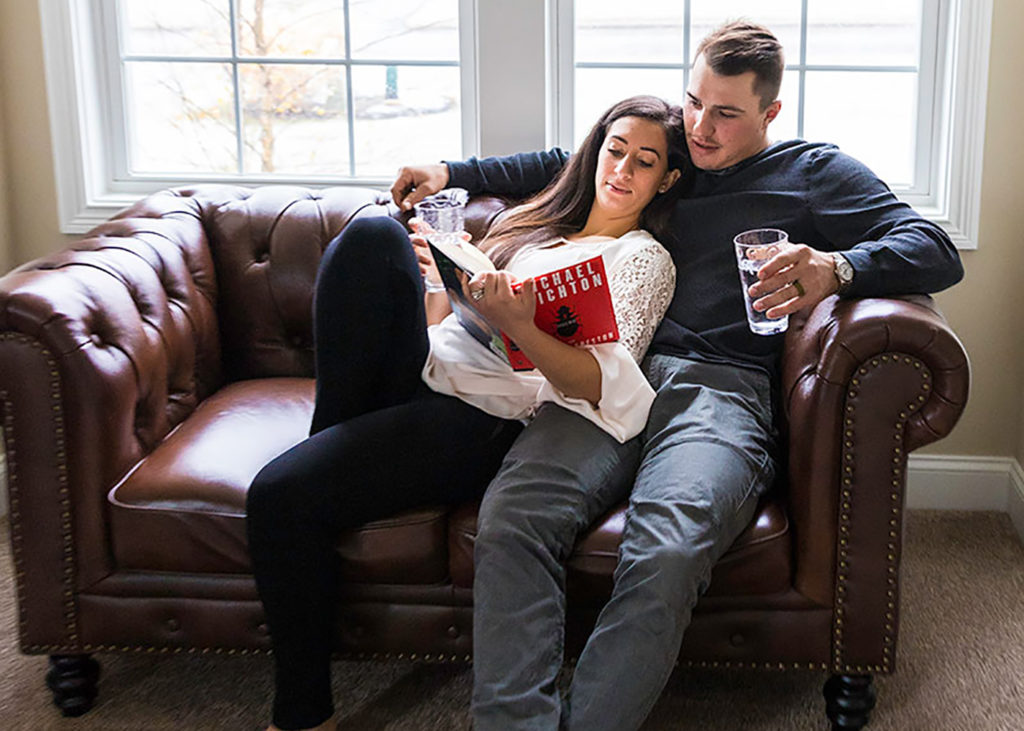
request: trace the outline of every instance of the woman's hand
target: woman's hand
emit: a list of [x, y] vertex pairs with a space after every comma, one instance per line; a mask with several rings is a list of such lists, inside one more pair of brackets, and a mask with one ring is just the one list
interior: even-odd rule
[[488, 321], [516, 340], [528, 329], [535, 328], [534, 321], [536, 306], [535, 289], [533, 279], [528, 279], [520, 284], [515, 276], [506, 271], [489, 271], [479, 273], [463, 285], [466, 295], [472, 300], [474, 305]]
[[[425, 281], [440, 286], [442, 280], [426, 238], [426, 234], [432, 231], [430, 227], [414, 216], [408, 223], [413, 232], [410, 236], [410, 240], [417, 258], [420, 272]], [[463, 241], [468, 243], [472, 237], [468, 232], [462, 231], [461, 236]]]
[[425, 235], [431, 229], [416, 217], [409, 219], [409, 225], [413, 232], [410, 236], [410, 240], [416, 255], [420, 272], [426, 282], [441, 283], [441, 278], [435, 263]]

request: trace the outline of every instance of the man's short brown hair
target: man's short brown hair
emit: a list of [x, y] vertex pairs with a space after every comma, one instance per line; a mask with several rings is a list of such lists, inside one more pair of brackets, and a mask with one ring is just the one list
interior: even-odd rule
[[784, 56], [781, 44], [768, 28], [745, 20], [726, 23], [710, 33], [700, 43], [696, 52], [695, 59], [704, 54], [706, 63], [714, 73], [724, 76], [737, 76], [752, 70], [755, 74], [754, 91], [761, 99], [761, 109], [765, 109], [778, 97], [784, 65]]

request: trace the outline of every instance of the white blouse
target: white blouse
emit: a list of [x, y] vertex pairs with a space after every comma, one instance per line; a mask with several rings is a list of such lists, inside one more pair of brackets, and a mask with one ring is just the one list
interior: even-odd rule
[[675, 269], [669, 254], [647, 231], [634, 230], [616, 239], [580, 242], [561, 240], [548, 246], [527, 249], [516, 254], [505, 268], [521, 280], [578, 263], [600, 254], [604, 260], [620, 336], [619, 342], [583, 346], [597, 359], [601, 372], [601, 395], [597, 409], [584, 399], [569, 397], [556, 390], [538, 370], [517, 371], [466, 332], [453, 314], [429, 328], [430, 349], [422, 374], [425, 383], [436, 392], [453, 395], [496, 417], [528, 420], [541, 402], [552, 401], [583, 416], [623, 443], [641, 432], [646, 422], [655, 394], [638, 366], [674, 293]]

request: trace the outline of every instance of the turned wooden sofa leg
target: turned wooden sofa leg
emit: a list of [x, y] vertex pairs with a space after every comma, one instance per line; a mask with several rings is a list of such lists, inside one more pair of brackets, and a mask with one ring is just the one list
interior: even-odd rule
[[876, 702], [876, 694], [871, 675], [836, 675], [831, 676], [824, 686], [823, 692], [826, 702], [826, 713], [832, 724], [833, 731], [852, 731], [860, 729], [867, 725], [872, 710]]
[[53, 701], [66, 717], [80, 716], [90, 710], [97, 695], [97, 684], [100, 673], [99, 663], [88, 654], [76, 655], [51, 655], [49, 661], [49, 669], [46, 675], [46, 682], [53, 695]]

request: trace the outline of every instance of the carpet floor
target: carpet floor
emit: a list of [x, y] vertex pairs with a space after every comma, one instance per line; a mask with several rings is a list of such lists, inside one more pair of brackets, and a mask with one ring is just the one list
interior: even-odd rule
[[[1024, 731], [1024, 549], [1006, 514], [912, 511], [908, 515], [903, 567], [901, 631], [896, 674], [877, 678], [878, 702], [868, 729], [880, 731]], [[16, 647], [16, 612], [6, 526], [2, 529], [0, 555], [0, 729], [65, 730], [263, 729], [269, 717], [272, 677], [269, 657], [103, 655], [99, 697], [94, 709], [80, 719], [62, 719], [42, 681], [48, 664], [45, 656], [23, 656]], [[826, 674], [807, 671], [680, 670], [672, 677], [643, 731], [795, 730], [827, 728], [821, 691]], [[363, 731], [425, 731], [469, 728], [470, 669], [466, 667], [392, 662], [336, 662], [334, 669], [334, 693], [342, 728]]]

